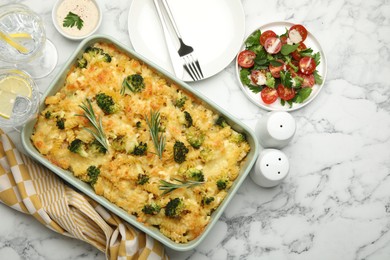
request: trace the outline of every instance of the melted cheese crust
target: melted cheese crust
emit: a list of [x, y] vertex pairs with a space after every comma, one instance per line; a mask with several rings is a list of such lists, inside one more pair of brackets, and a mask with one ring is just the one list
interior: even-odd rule
[[[135, 216], [138, 220], [146, 225], [156, 227], [167, 237], [178, 243], [186, 243], [198, 237], [209, 222], [211, 213], [216, 209], [227, 195], [227, 191], [237, 177], [250, 147], [246, 141], [236, 141], [237, 133], [230, 126], [222, 127], [214, 124], [219, 116], [190, 94], [170, 82], [138, 60], [132, 59], [112, 45], [98, 42], [94, 46], [100, 48], [113, 59], [108, 63], [95, 58], [86, 53], [82, 56], [89, 62], [86, 68], [72, 66], [60, 91], [53, 96], [48, 96], [45, 101], [46, 107], [39, 116], [31, 139], [38, 151], [54, 164], [73, 173], [79, 179], [88, 182], [87, 168], [92, 165], [100, 169], [98, 180], [93, 186], [95, 192]], [[85, 118], [75, 115], [84, 113], [79, 106], [87, 98], [91, 99], [96, 116], [101, 118], [102, 124], [110, 144], [118, 137], [126, 137], [126, 149], [116, 150], [112, 145], [106, 154], [90, 154], [84, 157], [72, 152], [68, 148], [71, 142], [77, 138], [86, 143], [93, 143], [94, 137], [83, 128], [92, 128]], [[161, 112], [161, 123], [164, 127], [166, 139], [166, 146], [161, 160], [156, 154], [146, 120], [152, 110]], [[188, 169], [200, 169], [204, 175], [204, 183], [190, 188], [180, 188], [164, 195], [159, 188], [161, 180], [172, 182], [176, 179], [186, 180]], [[144, 79], [145, 89], [139, 93], [120, 94], [123, 78], [133, 74], [140, 74]], [[104, 93], [111, 96], [119, 108], [117, 112], [107, 115], [97, 106], [95, 96], [99, 93]], [[174, 198], [181, 198], [184, 203], [184, 209], [179, 217], [166, 217], [165, 210], [167, 203]], [[173, 146], [176, 141], [182, 141], [189, 150], [184, 162], [180, 164], [173, 160]], [[200, 133], [205, 138], [200, 148], [192, 148], [186, 137], [189, 131]], [[148, 153], [142, 156], [133, 155], [129, 150], [140, 142], [147, 143]], [[142, 210], [145, 204], [158, 204], [162, 209], [155, 215], [145, 214]], [[184, 110], [191, 114], [194, 124], [190, 127], [185, 123]], [[228, 180], [227, 188], [219, 190], [216, 183], [219, 179]], [[137, 183], [139, 174], [147, 175], [150, 179], [143, 185]], [[177, 100], [183, 96], [187, 97], [184, 105], [180, 108], [175, 105]], [[64, 129], [60, 129], [57, 125], [58, 118], [64, 120]], [[210, 203], [205, 203], [204, 198], [214, 198]]]

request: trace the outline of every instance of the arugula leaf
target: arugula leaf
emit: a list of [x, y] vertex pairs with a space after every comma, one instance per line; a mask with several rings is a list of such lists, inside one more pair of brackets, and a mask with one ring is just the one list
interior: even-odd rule
[[280, 74], [281, 82], [285, 87], [290, 88], [292, 87], [292, 82], [291, 73], [288, 71], [285, 72], [281, 71]]
[[317, 67], [320, 63], [320, 59], [321, 57], [319, 52], [318, 52], [313, 55], [312, 56], [312, 57], [315, 61]]
[[245, 42], [246, 47], [248, 48], [253, 46], [260, 45], [259, 40], [261, 33], [261, 32], [262, 31], [258, 30], [254, 32], [248, 37], [248, 38]]
[[261, 92], [263, 88], [263, 86], [256, 86], [251, 84], [249, 85], [248, 86], [248, 87], [252, 92], [256, 94]]
[[288, 38], [289, 37], [288, 33], [289, 31], [286, 27], [285, 30], [286, 30], [284, 34], [280, 35], [280, 37], [285, 36]]
[[315, 70], [313, 74], [315, 79], [315, 84], [321, 85], [323, 81], [321, 76], [319, 74], [317, 70]]
[[296, 103], [301, 103], [307, 99], [310, 95], [312, 91], [312, 89], [307, 87], [306, 88], [302, 88], [299, 90], [298, 91], [296, 95], [293, 100]]
[[253, 51], [257, 56], [262, 50], [263, 52], [263, 48], [260, 44], [258, 45], [252, 45], [252, 46], [247, 48], [247, 49]]
[[241, 69], [240, 74], [240, 78], [241, 82], [245, 85], [250, 85], [251, 82], [249, 78], [250, 72], [248, 69]]
[[76, 26], [80, 31], [83, 26], [83, 22], [84, 22], [78, 15], [71, 12], [70, 11], [64, 19], [63, 22], [63, 26], [66, 27], [71, 27], [69, 28]]
[[306, 48], [308, 49], [305, 49], [299, 52], [301, 56], [308, 56], [312, 57], [313, 50], [310, 48]]
[[299, 44], [294, 44], [292, 45], [288, 44], [284, 44], [281, 49], [281, 53], [286, 56], [293, 52], [298, 48]]
[[277, 67], [279, 67], [283, 65], [284, 64], [280, 62], [275, 60], [270, 60], [270, 62], [269, 62], [272, 66]]
[[267, 58], [267, 55], [265, 51], [263, 50], [260, 52], [259, 52], [254, 60], [255, 64], [259, 65], [262, 66], [260, 65], [264, 65], [268, 62]]

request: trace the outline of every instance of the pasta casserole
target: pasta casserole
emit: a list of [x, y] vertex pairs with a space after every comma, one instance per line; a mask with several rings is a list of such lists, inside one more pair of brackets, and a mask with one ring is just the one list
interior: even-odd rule
[[140, 61], [130, 57], [112, 44], [98, 42], [86, 48], [83, 54], [71, 68], [66, 76], [64, 84], [57, 93], [45, 99], [45, 108], [40, 112], [31, 139], [37, 150], [51, 162], [61, 168], [70, 171], [74, 176], [91, 185], [94, 191], [126, 211], [145, 225], [157, 228], [164, 235], [177, 243], [187, 243], [200, 235], [210, 220], [210, 215], [221, 203], [237, 177], [250, 149], [245, 135], [232, 129], [225, 119], [191, 94], [172, 83]]

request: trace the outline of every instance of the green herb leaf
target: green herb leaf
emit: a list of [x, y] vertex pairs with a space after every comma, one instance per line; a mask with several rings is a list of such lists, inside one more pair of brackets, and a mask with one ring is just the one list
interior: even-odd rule
[[164, 150], [166, 142], [166, 138], [163, 133], [159, 133], [160, 131], [160, 114], [159, 112], [151, 111], [150, 113], [150, 117], [149, 119], [146, 115], [147, 126], [148, 125], [151, 137], [156, 150], [156, 154], [158, 155], [160, 159], [162, 158], [162, 154]]
[[173, 191], [179, 188], [184, 188], [182, 187], [189, 188], [205, 183], [204, 182], [189, 180], [185, 181], [177, 179], [173, 179], [178, 182], [180, 183], [171, 183], [164, 180], [160, 180], [161, 185], [159, 187], [160, 190], [164, 190], [163, 194], [161, 195], [164, 195]]
[[284, 44], [281, 49], [281, 53], [286, 56], [298, 49], [299, 44], [289, 45], [291, 44]]
[[102, 121], [100, 116], [98, 120], [92, 106], [90, 99], [86, 98], [87, 103], [81, 102], [83, 103], [79, 107], [83, 109], [84, 113], [82, 115], [78, 114], [75, 115], [77, 116], [81, 116], [87, 118], [95, 130], [96, 131], [92, 131], [92, 130], [88, 128], [83, 128], [87, 131], [105, 148], [107, 152], [109, 148], [109, 143], [104, 131], [102, 124]]
[[76, 26], [80, 31], [83, 26], [84, 21], [76, 14], [71, 12], [70, 11], [64, 19], [63, 22], [63, 26], [65, 27], [69, 27], [71, 28], [75, 26]]
[[319, 85], [321, 85], [323, 82], [322, 77], [319, 75], [317, 70], [315, 70], [313, 74], [315, 79], [315, 83]]

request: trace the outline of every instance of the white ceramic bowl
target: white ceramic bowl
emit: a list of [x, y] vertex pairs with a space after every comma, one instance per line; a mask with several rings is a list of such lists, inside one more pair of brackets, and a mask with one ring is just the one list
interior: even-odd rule
[[[52, 20], [55, 27], [60, 34], [69, 39], [77, 41], [78, 40], [82, 40], [90, 36], [96, 32], [100, 26], [102, 21], [102, 17], [103, 15], [102, 10], [97, 0], [57, 0], [52, 10]], [[82, 3], [93, 4], [97, 9], [98, 15], [97, 20], [95, 16], [91, 16], [88, 20], [85, 17], [83, 27], [80, 31], [75, 27], [70, 28], [66, 28], [62, 26], [62, 19], [58, 19], [58, 8], [66, 1], [68, 5], [65, 9], [67, 14], [70, 11], [81, 16], [81, 12], [88, 12], [88, 8], [84, 9], [80, 12], [80, 6], [77, 12], [74, 8], [77, 4], [79, 7]], [[95, 21], [90, 24], [86, 24], [92, 20], [95, 19]], [[81, 32], [81, 30], [85, 30], [85, 33]], [[86, 28], [90, 27], [90, 29]]]

